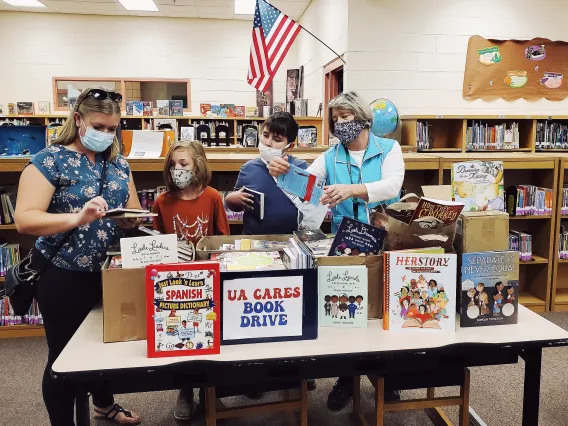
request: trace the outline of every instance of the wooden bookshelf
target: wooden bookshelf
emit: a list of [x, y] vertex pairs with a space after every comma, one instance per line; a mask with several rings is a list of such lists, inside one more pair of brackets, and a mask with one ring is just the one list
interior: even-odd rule
[[0, 339], [4, 338], [27, 337], [37, 337], [45, 335], [45, 331], [43, 325], [18, 325], [14, 326], [4, 326], [0, 327]]
[[553, 268], [552, 285], [550, 305], [552, 311], [568, 311], [568, 260], [558, 259], [559, 244], [558, 237], [560, 231], [561, 224], [568, 225], [568, 215], [561, 215], [562, 197], [562, 188], [568, 184], [568, 173], [565, 172], [568, 168], [568, 153], [565, 154], [555, 154], [559, 156], [558, 179], [558, 184], [556, 204], [556, 209], [555, 234]]

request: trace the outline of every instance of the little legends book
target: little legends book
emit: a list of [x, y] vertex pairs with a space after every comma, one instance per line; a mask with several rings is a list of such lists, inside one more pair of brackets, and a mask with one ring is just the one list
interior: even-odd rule
[[357, 256], [378, 255], [383, 249], [383, 245], [387, 234], [386, 230], [346, 217], [343, 217], [333, 242], [329, 251], [329, 256]]
[[466, 327], [513, 324], [517, 324], [518, 314], [519, 272], [519, 251], [491, 251], [489, 252], [466, 253], [462, 254], [460, 296], [460, 327]]
[[147, 347], [148, 358], [163, 357], [220, 354], [220, 278], [219, 263], [215, 262], [184, 263], [153, 265], [146, 265]]
[[390, 330], [427, 329], [454, 332], [456, 323], [456, 293], [457, 261], [456, 254], [437, 254], [406, 251], [392, 251], [384, 253], [384, 285], [385, 293], [384, 300], [383, 329]]
[[357, 266], [320, 266], [318, 270], [319, 326], [340, 327], [367, 327], [368, 311], [367, 307], [368, 299], [368, 271], [365, 265]]

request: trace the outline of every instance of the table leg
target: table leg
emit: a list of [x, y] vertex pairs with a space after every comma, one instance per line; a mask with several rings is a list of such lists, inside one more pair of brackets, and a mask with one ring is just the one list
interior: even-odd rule
[[76, 407], [76, 422], [77, 426], [90, 426], [90, 418], [89, 397], [88, 393], [85, 387], [79, 386], [76, 391], [76, 401], [75, 399]]
[[537, 426], [539, 419], [540, 390], [541, 378], [541, 370], [542, 350], [541, 348], [524, 350], [521, 356], [525, 362], [524, 394], [523, 399], [523, 415], [522, 426]]
[[216, 395], [216, 391], [215, 387], [209, 387], [205, 389], [205, 402], [206, 426], [216, 426], [217, 422], [216, 415], [216, 406], [217, 400]]

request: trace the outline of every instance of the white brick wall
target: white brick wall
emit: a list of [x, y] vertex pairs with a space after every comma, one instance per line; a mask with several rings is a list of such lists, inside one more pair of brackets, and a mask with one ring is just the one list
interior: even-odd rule
[[464, 100], [462, 96], [463, 75], [468, 40], [471, 35], [480, 35], [487, 38], [520, 39], [543, 37], [555, 40], [568, 40], [568, 34], [565, 23], [568, 12], [568, 1], [554, 0], [349, 0], [349, 18], [347, 63], [345, 75], [345, 88], [357, 90], [369, 101], [381, 97], [391, 99], [403, 114], [565, 114], [568, 109], [568, 101], [555, 102], [543, 100], [532, 102], [521, 100], [510, 102], [499, 100], [488, 102], [478, 100], [473, 102]]
[[[52, 101], [52, 76], [70, 76], [164, 78], [189, 78], [192, 85], [192, 111], [199, 111], [199, 103], [231, 103], [256, 106], [255, 90], [246, 83], [252, 27], [252, 21], [201, 19], [179, 19], [113, 16], [101, 16], [0, 12], [0, 103], [6, 107], [8, 102], [48, 100]], [[292, 50], [283, 63], [274, 81], [275, 102], [284, 102], [286, 69], [298, 66]]]

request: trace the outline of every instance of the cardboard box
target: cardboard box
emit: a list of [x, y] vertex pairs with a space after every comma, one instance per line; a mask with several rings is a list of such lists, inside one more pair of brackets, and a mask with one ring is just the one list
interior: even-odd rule
[[[293, 235], [284, 234], [280, 235], [230, 235], [210, 236], [202, 237], [196, 246], [196, 260], [209, 260], [211, 253], [222, 253], [234, 250], [219, 250], [218, 248], [225, 244], [234, 244], [235, 240], [239, 239], [260, 240], [283, 242], [287, 242]], [[267, 251], [264, 249], [260, 249], [258, 250], [247, 250], [250, 251]]]
[[506, 212], [496, 211], [478, 211], [476, 212], [462, 212], [458, 221], [455, 244], [456, 252], [461, 253], [507, 250], [509, 249], [509, 216]]
[[368, 318], [382, 318], [383, 314], [383, 298], [384, 294], [383, 279], [383, 255], [378, 256], [369, 256], [365, 257], [359, 256], [326, 256], [316, 258], [316, 266], [337, 266], [366, 265], [368, 272]]
[[103, 339], [104, 343], [130, 341], [146, 339], [146, 307], [145, 284], [145, 268], [125, 269], [108, 269], [108, 259], [102, 270], [103, 302]]

